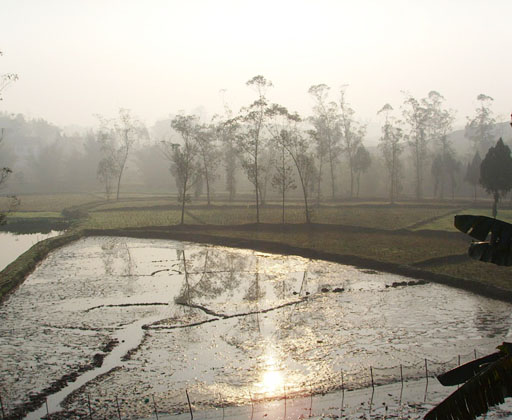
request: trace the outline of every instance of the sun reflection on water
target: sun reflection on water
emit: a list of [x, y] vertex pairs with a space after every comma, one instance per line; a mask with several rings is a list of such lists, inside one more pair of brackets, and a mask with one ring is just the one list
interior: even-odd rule
[[265, 396], [270, 397], [275, 396], [282, 393], [285, 385], [285, 380], [283, 372], [276, 361], [273, 356], [269, 355], [266, 358], [260, 377], [260, 381], [255, 383], [256, 392], [260, 394], [265, 394]]

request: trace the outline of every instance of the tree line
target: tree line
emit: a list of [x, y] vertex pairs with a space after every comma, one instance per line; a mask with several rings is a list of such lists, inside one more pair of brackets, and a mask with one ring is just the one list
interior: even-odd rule
[[[373, 168], [392, 203], [404, 196], [404, 184], [408, 184], [416, 200], [429, 196], [443, 199], [449, 194], [453, 199], [463, 180], [473, 186], [475, 198], [479, 181], [480, 155], [486, 152], [495, 140], [496, 120], [491, 110], [492, 98], [483, 94], [476, 97], [479, 103], [474, 116], [468, 119], [465, 131], [473, 156], [465, 167], [453, 146], [452, 133], [455, 112], [446, 107], [444, 96], [434, 90], [419, 99], [408, 94], [397, 111], [389, 104], [384, 104], [377, 114], [381, 119], [381, 134], [378, 147], [373, 149], [365, 146], [366, 127], [358, 118], [348, 99], [348, 90], [345, 86], [333, 94], [329, 86], [321, 84], [311, 86], [308, 92], [313, 102], [312, 114], [305, 117], [269, 100], [268, 95], [273, 86], [270, 80], [258, 74], [245, 84], [254, 91], [254, 100], [235, 113], [227, 106], [223, 115], [216, 115], [209, 121], [202, 120], [196, 115], [179, 114], [171, 118], [169, 123], [172, 134], [158, 139], [129, 110], [121, 109], [117, 118], [109, 119], [99, 116], [99, 129], [80, 136], [64, 136], [59, 128], [43, 121], [26, 121], [21, 117], [0, 116], [0, 124], [6, 125], [7, 134], [29, 138], [27, 131], [42, 132], [46, 139], [22, 151], [25, 172], [32, 175], [29, 183], [39, 185], [41, 191], [60, 184], [60, 190], [91, 189], [101, 184], [107, 198], [119, 198], [129, 162], [136, 162], [139, 176], [148, 187], [170, 188], [170, 182], [174, 182], [178, 200], [184, 213], [186, 204], [195, 195], [205, 194], [207, 205], [211, 205], [219, 179], [223, 179], [228, 200], [233, 201], [239, 192], [239, 186], [243, 181], [252, 190], [257, 223], [260, 218], [260, 207], [266, 202], [270, 189], [279, 197], [284, 213], [285, 203], [292, 194], [303, 199], [306, 221], [311, 221], [311, 208], [326, 200], [359, 197], [361, 178]], [[3, 147], [2, 154], [12, 165], [20, 151]], [[18, 185], [23, 184], [24, 175], [18, 172]], [[432, 194], [425, 193], [427, 186], [432, 188]]]

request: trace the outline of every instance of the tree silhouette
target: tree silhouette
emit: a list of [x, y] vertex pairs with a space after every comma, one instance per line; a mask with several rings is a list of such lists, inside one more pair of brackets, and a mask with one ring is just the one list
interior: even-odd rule
[[492, 211], [494, 219], [497, 214], [497, 206], [500, 199], [504, 197], [509, 190], [512, 189], [512, 160], [510, 148], [504, 144], [500, 137], [495, 147], [491, 147], [488, 151], [480, 166], [480, 183], [490, 195], [491, 193], [494, 199]]

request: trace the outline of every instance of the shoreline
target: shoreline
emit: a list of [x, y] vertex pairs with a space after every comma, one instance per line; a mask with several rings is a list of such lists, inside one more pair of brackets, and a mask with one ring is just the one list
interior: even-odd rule
[[[415, 266], [382, 261], [348, 254], [340, 254], [287, 244], [278, 241], [238, 238], [207, 233], [211, 230], [242, 231], [246, 232], [271, 230], [290, 231], [322, 231], [336, 229], [342, 232], [346, 227], [333, 225], [284, 225], [251, 224], [247, 225], [206, 225], [162, 226], [138, 228], [108, 229], [83, 229], [66, 232], [62, 235], [44, 240], [33, 246], [0, 272], [0, 304], [12, 293], [50, 252], [85, 237], [96, 236], [109, 236], [154, 239], [169, 239], [253, 250], [275, 254], [292, 255], [349, 265], [359, 268], [380, 271], [445, 285], [477, 294], [489, 298], [512, 303], [512, 291], [473, 280], [445, 275], [422, 269], [428, 266], [428, 261]], [[432, 231], [419, 231], [419, 234], [429, 237], [437, 237], [461, 235], [444, 231], [437, 235]], [[458, 254], [441, 257], [437, 260], [458, 262], [463, 259], [463, 255]], [[407, 231], [389, 231], [389, 234], [402, 235]], [[365, 231], [369, 229], [349, 227], [353, 231]]]

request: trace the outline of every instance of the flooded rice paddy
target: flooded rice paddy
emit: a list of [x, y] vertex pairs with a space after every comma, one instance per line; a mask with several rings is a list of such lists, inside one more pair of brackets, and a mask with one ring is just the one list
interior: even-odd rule
[[345, 388], [357, 388], [369, 385], [371, 366], [375, 382], [385, 383], [400, 379], [400, 364], [407, 379], [424, 375], [426, 358], [429, 369], [443, 369], [457, 364], [457, 355], [492, 352], [509, 334], [511, 305], [436, 284], [422, 284], [403, 277], [321, 261], [245, 250], [161, 240], [95, 237], [81, 240], [52, 253], [0, 307], [0, 394], [6, 413], [18, 413], [31, 399], [44, 406], [25, 418], [39, 418], [47, 413], [41, 394], [48, 397], [49, 410], [86, 415], [90, 406], [99, 418], [117, 416], [117, 403], [122, 409], [124, 417], [151, 416], [154, 397], [161, 412], [176, 413], [188, 410], [186, 389], [197, 410], [223, 405], [244, 405], [256, 400], [334, 390], [341, 386], [341, 372]]
[[48, 233], [17, 234], [8, 232], [0, 232], [0, 271], [4, 269], [9, 264], [15, 260], [16, 258], [38, 242], [51, 237], [57, 236], [61, 232], [57, 231], [51, 231]]

